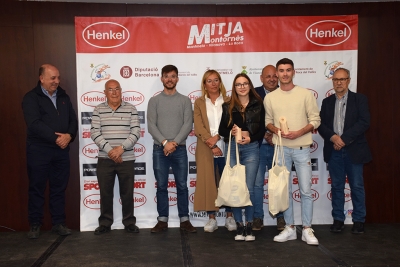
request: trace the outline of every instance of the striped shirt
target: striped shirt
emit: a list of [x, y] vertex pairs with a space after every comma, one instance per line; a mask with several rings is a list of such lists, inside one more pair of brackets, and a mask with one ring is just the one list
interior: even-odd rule
[[93, 111], [91, 127], [91, 137], [98, 147], [100, 148], [98, 156], [100, 158], [108, 158], [108, 153], [114, 148], [122, 145], [125, 147], [125, 151], [122, 155], [122, 160], [125, 161], [135, 160], [134, 147], [140, 136], [140, 126], [137, 109], [132, 104], [122, 101], [121, 105], [114, 111], [106, 102], [99, 104]]
[[336, 98], [334, 116], [334, 131], [337, 135], [341, 136], [343, 133], [344, 123], [345, 119], [346, 107], [348, 92], [346, 92], [346, 94], [340, 98], [339, 98], [335, 95]]

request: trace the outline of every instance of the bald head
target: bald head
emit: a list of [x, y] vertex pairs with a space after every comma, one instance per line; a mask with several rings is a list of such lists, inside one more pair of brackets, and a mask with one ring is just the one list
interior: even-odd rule
[[41, 85], [51, 96], [56, 91], [59, 85], [60, 81], [60, 77], [59, 70], [54, 66], [50, 64], [43, 64], [39, 69], [39, 79], [41, 83]]
[[260, 79], [265, 89], [266, 89], [271, 92], [275, 90], [277, 87], [278, 79], [276, 73], [276, 69], [275, 67], [271, 65], [268, 65], [263, 68], [262, 73], [260, 76]]

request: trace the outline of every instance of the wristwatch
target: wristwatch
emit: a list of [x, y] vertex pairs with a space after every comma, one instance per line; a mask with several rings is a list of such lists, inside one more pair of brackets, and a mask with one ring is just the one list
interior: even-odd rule
[[121, 146], [125, 152], [125, 147], [122, 143]]

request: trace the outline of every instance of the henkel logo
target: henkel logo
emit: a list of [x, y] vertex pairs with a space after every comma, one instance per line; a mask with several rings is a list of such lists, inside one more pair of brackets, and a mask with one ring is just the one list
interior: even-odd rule
[[94, 143], [92, 143], [87, 145], [82, 148], [82, 154], [89, 158], [93, 158], [93, 159], [97, 158], [99, 151], [99, 147]]
[[100, 198], [100, 194], [93, 194], [84, 198], [83, 201], [84, 206], [90, 209], [100, 209], [100, 204], [101, 202]]
[[[344, 192], [345, 202], [347, 202], [351, 201], [351, 190], [348, 188], [344, 188]], [[327, 194], [327, 198], [330, 200], [332, 200], [332, 193], [330, 190]]]
[[331, 95], [335, 94], [335, 92], [333, 88], [329, 90], [328, 90], [325, 95], [327, 97], [331, 96]]
[[307, 39], [312, 43], [319, 46], [333, 46], [338, 45], [348, 40], [351, 35], [351, 29], [346, 23], [338, 21], [332, 20], [325, 20], [319, 21], [314, 23], [307, 28], [305, 34]]
[[265, 204], [269, 204], [268, 199], [269, 199], [268, 190], [264, 190], [263, 199], [263, 203]]
[[143, 206], [147, 201], [147, 200], [146, 196], [140, 193], [134, 192], [134, 196], [133, 198], [134, 204], [134, 208], [137, 208]]
[[192, 203], [194, 203], [194, 193], [192, 193], [189, 197], [189, 201]]
[[[298, 189], [293, 192], [292, 193], [292, 198], [297, 202], [301, 202], [301, 198], [300, 189]], [[315, 201], [318, 199], [319, 199], [319, 194], [316, 190], [312, 189], [311, 188], [312, 192], [312, 197], [314, 202]]]
[[144, 146], [142, 144], [138, 143], [136, 143], [134, 147], [135, 156], [136, 158], [142, 156], [144, 153], [145, 155], [146, 150]]
[[195, 100], [200, 97], [201, 97], [202, 92], [200, 91], [202, 90], [198, 90], [194, 91], [188, 94], [188, 96], [190, 99], [192, 103], [193, 105], [195, 101]]
[[137, 106], [144, 102], [145, 98], [144, 95], [139, 92], [135, 91], [124, 91], [122, 95], [122, 100], [126, 102], [128, 102], [135, 106]]
[[318, 99], [318, 94], [315, 90], [308, 88], [307, 89], [312, 92], [315, 98]]
[[310, 147], [310, 153], [311, 153], [315, 152], [318, 148], [318, 143], [317, 142], [313, 140], [313, 142], [311, 146]]
[[94, 107], [104, 102], [106, 102], [106, 97], [103, 92], [97, 91], [91, 91], [82, 95], [81, 98], [80, 97], [82, 103], [87, 106]]
[[[177, 205], [177, 193], [175, 192], [168, 191], [168, 196], [169, 206], [173, 206]], [[154, 200], [156, 204], [157, 202], [157, 198], [155, 195]]]
[[197, 142], [194, 142], [196, 143], [192, 143], [188, 148], [188, 151], [193, 155], [195, 155]]
[[86, 27], [82, 32], [82, 36], [85, 42], [92, 46], [99, 48], [113, 48], [118, 47], [126, 43], [130, 39], [130, 34], [128, 30], [123, 26], [117, 23], [111, 22], [97, 22]]

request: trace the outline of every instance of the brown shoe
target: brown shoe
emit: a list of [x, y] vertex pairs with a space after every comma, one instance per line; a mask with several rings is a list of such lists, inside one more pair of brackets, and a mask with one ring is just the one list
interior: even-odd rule
[[189, 220], [185, 221], [180, 223], [180, 229], [186, 231], [186, 232], [195, 233], [197, 232], [197, 229], [193, 227]]
[[158, 221], [156, 225], [151, 229], [151, 233], [156, 233], [160, 232], [165, 231], [168, 229], [168, 223], [166, 222]]
[[263, 226], [263, 220], [260, 218], [256, 218], [253, 220], [252, 229], [253, 231], [257, 231], [261, 230], [261, 229]]
[[286, 223], [283, 216], [282, 217], [278, 217], [277, 220], [277, 230], [281, 231], [285, 229]]

